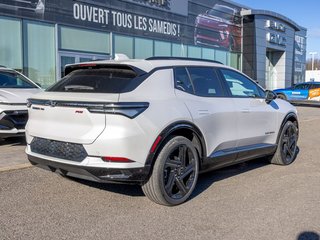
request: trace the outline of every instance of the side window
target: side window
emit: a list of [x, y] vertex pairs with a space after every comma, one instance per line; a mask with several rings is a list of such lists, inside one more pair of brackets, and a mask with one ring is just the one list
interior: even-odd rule
[[187, 68], [188, 70], [193, 84], [194, 90], [196, 95], [206, 97], [218, 97], [223, 96], [225, 95], [220, 81], [214, 69], [213, 68], [205, 67], [189, 67]]
[[316, 89], [320, 88], [320, 84], [312, 84], [311, 88], [309, 89]]
[[252, 97], [257, 98], [264, 97], [263, 91], [259, 91], [259, 87], [252, 81], [246, 77], [239, 73], [232, 70], [226, 69], [220, 69], [221, 72], [224, 77], [231, 92], [232, 96], [237, 97]]
[[179, 67], [174, 69], [175, 87], [180, 90], [188, 93], [193, 94], [194, 93], [192, 85], [190, 81], [190, 80], [189, 76], [185, 67]]
[[309, 88], [308, 84], [299, 84], [295, 86], [294, 89], [297, 90], [305, 90]]

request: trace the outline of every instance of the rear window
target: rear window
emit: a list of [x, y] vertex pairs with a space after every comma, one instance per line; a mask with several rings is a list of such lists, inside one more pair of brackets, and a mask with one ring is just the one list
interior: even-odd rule
[[37, 88], [37, 86], [35, 85], [26, 78], [20, 74], [16, 72], [15, 72], [3, 71], [5, 72], [0, 72], [0, 88], [17, 88], [22, 89]]
[[54, 92], [66, 92], [105, 93], [120, 93], [129, 92], [136, 88], [142, 81], [142, 78], [137, 76], [136, 72], [130, 69], [106, 68], [101, 68], [99, 69], [79, 69], [72, 72], [63, 78], [57, 83], [48, 89], [47, 91]]

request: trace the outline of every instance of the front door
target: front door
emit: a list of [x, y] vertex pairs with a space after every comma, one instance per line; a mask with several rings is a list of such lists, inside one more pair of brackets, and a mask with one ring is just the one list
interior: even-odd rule
[[238, 138], [237, 147], [241, 147], [259, 144], [274, 144], [276, 141], [277, 111], [277, 107], [275, 103], [267, 104], [265, 100], [264, 91], [252, 81], [243, 75], [235, 71], [228, 69], [222, 69], [220, 70], [227, 83], [229, 88], [236, 108], [236, 115], [238, 127], [237, 126]]
[[307, 100], [309, 96], [309, 87], [312, 85], [308, 84], [297, 84], [297, 85], [293, 87], [292, 91], [288, 93], [289, 100]]

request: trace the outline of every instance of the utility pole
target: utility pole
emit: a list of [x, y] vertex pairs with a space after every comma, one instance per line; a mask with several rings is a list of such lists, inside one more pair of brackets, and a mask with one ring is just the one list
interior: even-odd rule
[[314, 69], [314, 61], [315, 55], [319, 54], [316, 52], [310, 52], [309, 54], [311, 55], [312, 59], [312, 72]]

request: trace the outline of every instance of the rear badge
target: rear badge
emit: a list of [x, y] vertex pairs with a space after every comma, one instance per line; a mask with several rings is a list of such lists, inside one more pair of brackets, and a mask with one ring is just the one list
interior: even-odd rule
[[83, 112], [84, 111], [76, 110], [75, 113], [82, 114]]

